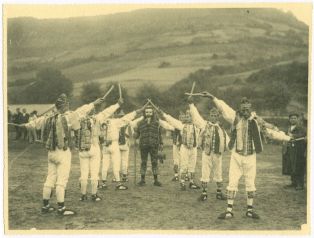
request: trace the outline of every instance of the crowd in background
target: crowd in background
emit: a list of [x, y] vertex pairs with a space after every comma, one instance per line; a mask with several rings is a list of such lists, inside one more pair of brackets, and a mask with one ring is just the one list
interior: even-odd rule
[[28, 143], [33, 143], [37, 140], [40, 140], [41, 133], [40, 130], [32, 129], [27, 129], [24, 127], [16, 126], [18, 125], [26, 123], [30, 122], [38, 117], [37, 111], [35, 110], [30, 113], [27, 112], [26, 108], [22, 108], [22, 112], [20, 108], [17, 108], [15, 113], [12, 113], [8, 108], [8, 122], [11, 123], [18, 124], [14, 126], [15, 130], [15, 140], [22, 140], [30, 142]]

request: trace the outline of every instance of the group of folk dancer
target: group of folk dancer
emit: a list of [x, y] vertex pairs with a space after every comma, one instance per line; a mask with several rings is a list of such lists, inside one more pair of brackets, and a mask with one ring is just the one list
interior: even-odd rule
[[[105, 96], [89, 104], [84, 105], [73, 111], [69, 111], [69, 102], [65, 94], [60, 95], [55, 103], [56, 113], [52, 116], [47, 117], [43, 116], [21, 126], [42, 128], [42, 139], [48, 151], [48, 174], [43, 187], [43, 206], [41, 210], [44, 214], [57, 210], [49, 204], [52, 193], [52, 189], [55, 188], [58, 206], [57, 214], [64, 216], [76, 214], [73, 210], [67, 209], [64, 202], [65, 191], [69, 176], [71, 164], [71, 145], [75, 144], [79, 151], [81, 178], [80, 176], [81, 201], [87, 201], [87, 188], [89, 178], [91, 182], [91, 199], [96, 202], [101, 200], [97, 193], [98, 188], [106, 188], [107, 176], [110, 158], [113, 164], [113, 173], [117, 184], [115, 189], [122, 190], [128, 189], [124, 182], [127, 181], [127, 168], [128, 146], [122, 148], [126, 143], [127, 136], [121, 141], [121, 129], [128, 125], [133, 129], [134, 138], [139, 139], [139, 145], [141, 156], [141, 179], [137, 185], [144, 186], [148, 155], [150, 155], [155, 186], [161, 186], [158, 176], [158, 152], [162, 144], [160, 127], [175, 132], [173, 149], [175, 181], [180, 180], [180, 190], [186, 190], [186, 176], [189, 175], [190, 189], [197, 189], [201, 188], [194, 182], [194, 176], [198, 146], [202, 151], [202, 166], [201, 185], [202, 191], [199, 201], [207, 201], [207, 185], [210, 181], [210, 175], [213, 171], [213, 179], [217, 185], [216, 199], [227, 200], [227, 210], [218, 216], [220, 220], [234, 217], [232, 210], [234, 201], [238, 188], [239, 179], [244, 176], [247, 195], [247, 207], [246, 216], [257, 220], [259, 216], [253, 209], [253, 201], [256, 189], [255, 185], [256, 169], [256, 154], [263, 151], [262, 134], [275, 140], [290, 142], [294, 140], [291, 134], [287, 135], [271, 124], [266, 122], [251, 110], [251, 104], [248, 99], [242, 98], [238, 111], [234, 110], [223, 101], [206, 92], [195, 94], [191, 93], [188, 97], [188, 108], [177, 120], [164, 112], [150, 100], [141, 108], [125, 115], [120, 111], [123, 100], [121, 96], [116, 104], [110, 106], [103, 110], [99, 110], [110, 90]], [[212, 100], [215, 106], [209, 110], [208, 120], [203, 119], [193, 102], [193, 95], [206, 97]], [[229, 182], [226, 195], [223, 193], [222, 164], [222, 156], [228, 148], [231, 152], [231, 156], [229, 168]], [[231, 125], [231, 134], [230, 138], [219, 121], [220, 115]], [[99, 184], [99, 169], [102, 169], [102, 183]], [[101, 152], [103, 159], [102, 168], [100, 168], [101, 160]], [[124, 163], [122, 171], [120, 171], [121, 163]], [[72, 142], [74, 133], [75, 143]]]

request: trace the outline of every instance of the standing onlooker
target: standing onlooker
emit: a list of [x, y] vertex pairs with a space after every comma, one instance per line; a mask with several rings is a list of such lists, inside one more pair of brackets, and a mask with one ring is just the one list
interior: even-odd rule
[[12, 122], [12, 116], [13, 116], [11, 111], [8, 107], [8, 123]]
[[[28, 137], [29, 143], [34, 143], [37, 139], [36, 127], [32, 127], [27, 129], [28, 133]], [[29, 119], [30, 124], [31, 122], [36, 120], [37, 117], [35, 112], [37, 111], [34, 111], [30, 114]]]
[[[22, 124], [22, 113], [20, 112], [20, 108], [18, 108], [17, 107], [16, 112], [13, 116], [13, 123], [18, 124]], [[16, 132], [16, 138], [15, 138], [16, 140], [20, 139], [22, 132], [23, 129], [21, 127], [17, 126], [15, 126]]]
[[303, 190], [304, 186], [304, 179], [306, 163], [305, 150], [306, 152], [306, 144], [305, 140], [306, 132], [303, 126], [299, 123], [299, 115], [295, 113], [289, 114], [289, 123], [290, 123], [287, 134], [293, 139], [287, 143], [287, 147], [285, 153], [283, 153], [283, 175], [291, 175], [291, 184], [285, 186], [285, 188], [294, 188], [297, 190]]
[[[29, 115], [26, 110], [26, 108], [23, 108], [22, 110], [21, 123], [28, 123], [29, 121]], [[24, 140], [27, 140], [27, 129], [23, 127], [22, 130], [22, 135]]]

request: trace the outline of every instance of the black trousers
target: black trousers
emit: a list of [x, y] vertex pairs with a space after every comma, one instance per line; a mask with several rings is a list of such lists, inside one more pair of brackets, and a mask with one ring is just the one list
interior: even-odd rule
[[146, 146], [140, 148], [141, 154], [141, 175], [144, 176], [145, 176], [147, 168], [147, 165], [148, 155], [150, 155], [152, 168], [153, 175], [157, 175], [158, 173], [158, 157], [157, 159], [158, 151], [158, 147], [156, 146]]

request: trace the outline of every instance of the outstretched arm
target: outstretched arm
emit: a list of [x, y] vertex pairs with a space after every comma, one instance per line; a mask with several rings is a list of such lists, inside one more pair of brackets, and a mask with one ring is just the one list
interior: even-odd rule
[[167, 122], [163, 120], [159, 119], [159, 123], [161, 127], [162, 127], [166, 130], [174, 131], [176, 129], [174, 127]]
[[234, 110], [222, 100], [220, 100], [214, 97], [213, 100], [213, 101], [218, 109], [222, 114], [225, 120], [231, 124], [234, 122], [236, 115], [236, 114], [235, 110]]
[[120, 106], [120, 104], [118, 103], [115, 104], [110, 106], [105, 109], [101, 112], [96, 115], [96, 119], [101, 122], [104, 121], [114, 113]]
[[132, 112], [127, 114], [121, 118], [117, 119], [117, 126], [120, 128], [128, 124], [136, 117], [137, 113], [138, 112], [134, 111]]
[[193, 124], [195, 124], [197, 127], [202, 129], [203, 128], [206, 126], [206, 122], [199, 113], [197, 109], [193, 103], [189, 104], [191, 116], [192, 116]]
[[265, 128], [266, 134], [269, 138], [276, 140], [283, 141], [287, 142], [291, 140], [292, 138], [284, 133], [285, 132], [280, 131], [272, 130], [274, 129]]
[[175, 128], [181, 131], [181, 129], [182, 131], [184, 126], [182, 122], [165, 113], [163, 113], [163, 116], [167, 122]]

